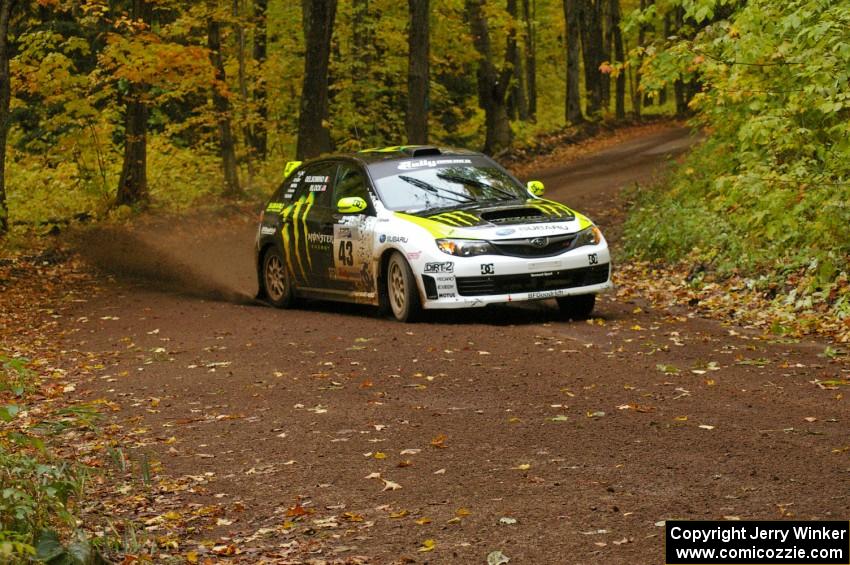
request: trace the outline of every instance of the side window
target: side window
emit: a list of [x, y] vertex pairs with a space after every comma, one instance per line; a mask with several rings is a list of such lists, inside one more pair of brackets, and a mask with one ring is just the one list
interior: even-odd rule
[[[343, 198], [350, 197], [360, 197], [370, 204], [370, 199], [366, 184], [366, 178], [362, 171], [358, 166], [351, 164], [343, 163], [340, 167], [337, 180], [334, 191], [333, 202], [334, 204]], [[370, 205], [368, 210], [372, 210]]]
[[332, 188], [338, 165], [335, 163], [328, 163], [326, 162], [308, 166], [304, 170], [304, 175], [299, 184], [298, 190], [296, 194], [297, 197], [308, 196], [312, 193], [315, 200], [313, 206], [324, 207], [328, 208], [332, 207]]

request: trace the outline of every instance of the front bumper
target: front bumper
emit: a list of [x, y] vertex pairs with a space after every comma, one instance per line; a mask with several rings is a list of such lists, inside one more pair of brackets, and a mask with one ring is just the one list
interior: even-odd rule
[[[466, 258], [452, 257], [444, 254], [430, 259], [440, 259], [441, 263], [424, 262], [413, 269], [418, 275], [423, 307], [427, 309], [446, 309], [484, 306], [488, 304], [540, 300], [565, 296], [598, 293], [611, 288], [611, 264], [609, 251], [606, 242], [593, 246], [585, 246], [554, 257], [534, 259], [489, 255]], [[447, 272], [446, 264], [451, 263], [451, 272]], [[438, 273], [433, 265], [442, 265]]]

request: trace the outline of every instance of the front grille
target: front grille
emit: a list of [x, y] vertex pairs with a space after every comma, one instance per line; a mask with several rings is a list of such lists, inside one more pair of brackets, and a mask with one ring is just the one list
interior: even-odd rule
[[577, 234], [568, 234], [566, 235], [543, 237], [491, 241], [490, 243], [500, 252], [505, 255], [524, 258], [547, 257], [560, 254], [570, 249], [574, 242]]
[[610, 264], [604, 264], [587, 267], [541, 273], [463, 277], [456, 277], [458, 292], [461, 296], [476, 296], [510, 294], [572, 288], [604, 283], [609, 279]]

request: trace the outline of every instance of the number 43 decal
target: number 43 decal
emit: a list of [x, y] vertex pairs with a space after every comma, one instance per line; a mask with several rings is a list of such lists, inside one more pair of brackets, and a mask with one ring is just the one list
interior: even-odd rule
[[338, 253], [338, 260], [341, 265], [352, 266], [354, 262], [353, 257], [353, 245], [351, 241], [344, 240], [340, 242]]

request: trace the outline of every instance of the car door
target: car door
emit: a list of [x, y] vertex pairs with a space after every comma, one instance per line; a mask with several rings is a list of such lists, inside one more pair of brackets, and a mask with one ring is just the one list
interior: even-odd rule
[[298, 285], [305, 288], [329, 289], [330, 277], [330, 270], [333, 266], [333, 226], [334, 222], [332, 200], [333, 185], [338, 167], [338, 163], [325, 161], [305, 166], [303, 178], [295, 195], [293, 208], [287, 220], [290, 225], [288, 243], [292, 251], [292, 267]]
[[365, 200], [368, 206], [359, 214], [336, 214], [333, 227], [334, 267], [331, 272], [332, 280], [332, 288], [353, 293], [371, 293], [375, 291], [375, 282], [373, 268], [374, 233], [376, 218], [374, 205], [367, 177], [361, 167], [357, 163], [343, 162], [339, 167], [332, 200], [335, 204], [342, 198], [359, 197]]

